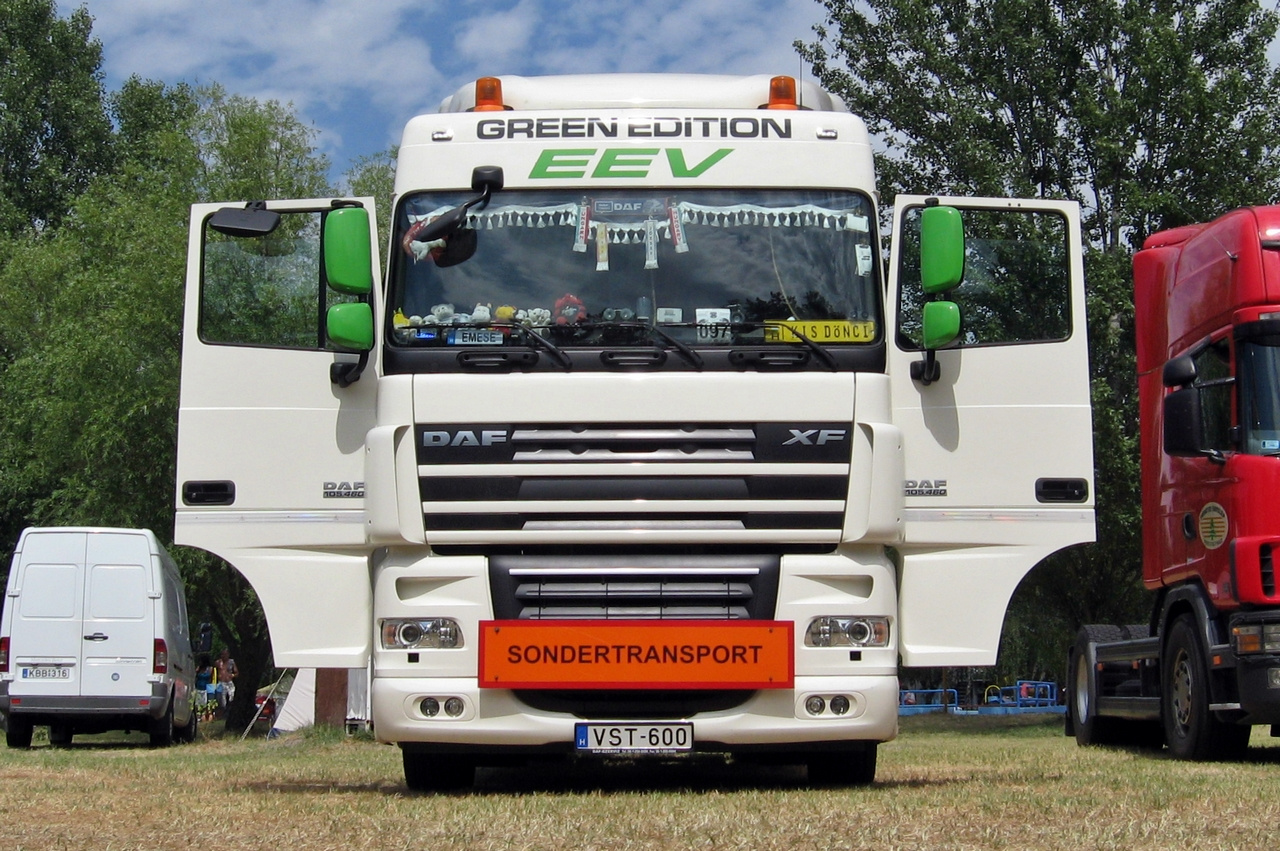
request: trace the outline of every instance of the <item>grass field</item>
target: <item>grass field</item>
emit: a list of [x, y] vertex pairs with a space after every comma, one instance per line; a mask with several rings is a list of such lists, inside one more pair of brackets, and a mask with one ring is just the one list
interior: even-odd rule
[[1061, 735], [1061, 720], [905, 718], [899, 739], [882, 747], [877, 782], [871, 789], [809, 790], [799, 770], [731, 767], [720, 764], [580, 766], [569, 768], [482, 770], [475, 792], [438, 797], [409, 795], [403, 784], [398, 749], [358, 737], [316, 733], [276, 739], [204, 738], [194, 745], [151, 751], [142, 736], [84, 737], [65, 750], [39, 743], [29, 751], [0, 750], [0, 848], [7, 849], [432, 849], [602, 849], [1067, 848], [1275, 848], [1280, 830], [1280, 742], [1256, 727], [1250, 758], [1236, 763], [1188, 764], [1150, 753], [1080, 747]]

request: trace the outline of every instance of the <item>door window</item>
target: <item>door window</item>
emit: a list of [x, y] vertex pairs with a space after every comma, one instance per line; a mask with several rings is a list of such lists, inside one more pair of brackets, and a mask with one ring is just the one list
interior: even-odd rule
[[[1067, 220], [1055, 211], [1037, 211], [968, 209], [960, 207], [965, 235], [964, 282], [943, 297], [960, 305], [961, 333], [956, 345], [971, 346], [1064, 340], [1071, 334], [1070, 265]], [[921, 349], [921, 316], [925, 299], [920, 282], [919, 249], [921, 206], [903, 211], [898, 277], [899, 284], [898, 345], [905, 350]]]

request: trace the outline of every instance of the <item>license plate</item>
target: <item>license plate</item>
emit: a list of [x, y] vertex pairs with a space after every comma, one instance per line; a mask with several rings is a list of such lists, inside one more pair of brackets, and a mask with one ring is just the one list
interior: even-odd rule
[[468, 328], [458, 328], [449, 331], [448, 343], [454, 345], [502, 345], [505, 337], [501, 331], [490, 329]]
[[20, 679], [31, 680], [69, 680], [71, 676], [70, 668], [58, 666], [24, 666], [20, 668]]
[[613, 724], [579, 723], [575, 724], [575, 746], [577, 751], [598, 754], [668, 754], [692, 751], [693, 745], [693, 723], [676, 723], [643, 724]]

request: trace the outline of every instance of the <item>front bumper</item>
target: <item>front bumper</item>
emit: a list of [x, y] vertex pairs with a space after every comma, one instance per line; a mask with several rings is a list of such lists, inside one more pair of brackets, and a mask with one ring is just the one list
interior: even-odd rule
[[[541, 711], [522, 702], [514, 691], [478, 688], [475, 678], [376, 678], [371, 688], [373, 722], [378, 740], [402, 744], [420, 744], [453, 752], [497, 753], [530, 750], [567, 752], [573, 749], [575, 723], [586, 720], [640, 722], [653, 719], [582, 718], [568, 713]], [[795, 746], [798, 751], [807, 743], [850, 741], [882, 742], [895, 738], [897, 731], [898, 682], [896, 676], [817, 677], [796, 676], [794, 689], [759, 690], [733, 709], [696, 713], [685, 719], [694, 722], [694, 741], [697, 750], [730, 752], [768, 746]], [[812, 717], [805, 710], [805, 702], [812, 695], [828, 697], [839, 694], [850, 696], [852, 705], [847, 715]], [[427, 697], [461, 697], [465, 709], [455, 719], [439, 714], [429, 719], [420, 709], [421, 700]]]

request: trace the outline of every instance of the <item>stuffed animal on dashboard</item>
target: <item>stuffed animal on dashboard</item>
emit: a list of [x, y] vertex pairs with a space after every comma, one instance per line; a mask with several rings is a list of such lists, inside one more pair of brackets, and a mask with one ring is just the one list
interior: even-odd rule
[[566, 294], [555, 302], [553, 311], [556, 325], [562, 326], [580, 323], [586, 319], [587, 313], [584, 303], [576, 296], [572, 294]]

